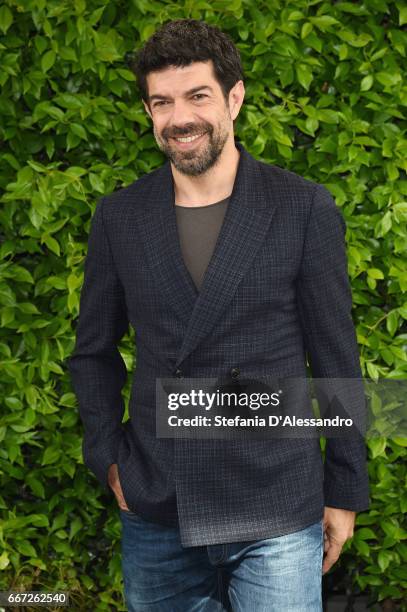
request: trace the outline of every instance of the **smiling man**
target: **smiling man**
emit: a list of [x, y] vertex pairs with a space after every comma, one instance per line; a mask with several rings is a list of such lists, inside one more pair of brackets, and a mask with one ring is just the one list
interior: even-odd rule
[[[177, 20], [162, 26], [141, 49], [134, 67], [146, 111], [150, 117], [158, 146], [168, 159], [164, 165], [100, 200], [92, 218], [74, 353], [69, 362], [84, 429], [84, 460], [104, 487], [115, 494], [122, 522], [122, 559], [126, 602], [130, 612], [211, 612], [230, 609], [241, 612], [318, 612], [322, 610], [321, 577], [338, 559], [343, 544], [352, 536], [356, 512], [369, 508], [366, 450], [363, 437], [327, 438], [325, 463], [316, 437], [222, 440], [160, 438], [156, 434], [156, 378], [229, 378], [235, 383], [258, 374], [307, 377], [307, 359], [315, 378], [361, 378], [351, 305], [342, 216], [326, 188], [287, 170], [254, 159], [234, 136], [234, 125], [245, 96], [240, 53], [229, 37], [213, 26], [194, 20]], [[129, 406], [129, 420], [122, 424], [124, 406], [121, 392], [128, 372], [116, 345], [131, 323], [136, 332], [137, 360]]]

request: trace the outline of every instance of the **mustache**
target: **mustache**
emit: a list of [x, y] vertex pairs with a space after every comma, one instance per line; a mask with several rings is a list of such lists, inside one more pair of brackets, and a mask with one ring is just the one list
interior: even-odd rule
[[193, 136], [207, 132], [212, 133], [212, 128], [208, 126], [197, 127], [196, 126], [191, 127], [186, 127], [181, 130], [174, 131], [170, 131], [167, 129], [163, 130], [162, 134], [164, 138], [184, 137]]

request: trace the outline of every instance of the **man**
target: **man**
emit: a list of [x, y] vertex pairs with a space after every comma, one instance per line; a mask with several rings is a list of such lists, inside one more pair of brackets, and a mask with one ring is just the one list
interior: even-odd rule
[[[174, 439], [156, 436], [156, 379], [171, 377], [197, 378], [228, 377], [233, 381], [261, 374], [306, 377], [308, 357], [314, 378], [357, 378], [361, 376], [351, 306], [342, 217], [327, 189], [290, 171], [255, 160], [234, 137], [233, 125], [244, 100], [243, 73], [239, 53], [230, 38], [216, 28], [195, 20], [176, 20], [165, 25], [153, 35], [140, 52], [134, 68], [158, 146], [169, 159], [164, 165], [125, 187], [102, 198], [95, 209], [90, 232], [75, 349], [69, 363], [84, 428], [84, 460], [105, 488], [113, 491], [120, 509], [125, 595], [129, 611], [210, 611], [230, 609], [242, 611], [315, 612], [321, 610], [321, 575], [335, 563], [346, 540], [352, 537], [356, 512], [369, 508], [364, 438], [327, 439], [324, 465], [318, 438], [258, 440]], [[130, 324], [135, 328], [137, 356], [127, 422], [122, 424], [124, 408], [121, 392], [128, 373], [116, 345]]]

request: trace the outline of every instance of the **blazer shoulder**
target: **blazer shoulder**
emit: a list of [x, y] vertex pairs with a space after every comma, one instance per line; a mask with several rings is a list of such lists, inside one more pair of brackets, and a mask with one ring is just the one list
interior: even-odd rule
[[297, 192], [309, 197], [310, 195], [312, 198], [317, 188], [322, 186], [318, 183], [306, 178], [295, 172], [264, 161], [259, 161], [262, 173], [268, 181], [273, 182], [289, 192]]
[[141, 176], [128, 185], [120, 188], [114, 191], [104, 195], [100, 199], [107, 215], [112, 210], [119, 212], [128, 208], [130, 204], [137, 207], [141, 207], [150, 189], [160, 181], [163, 170], [163, 165]]
[[271, 192], [281, 198], [288, 202], [297, 210], [300, 208], [305, 211], [308, 217], [312, 209], [316, 212], [327, 210], [340, 215], [340, 210], [335, 201], [330, 191], [322, 184], [302, 176], [292, 171], [263, 161], [259, 161], [262, 173]]

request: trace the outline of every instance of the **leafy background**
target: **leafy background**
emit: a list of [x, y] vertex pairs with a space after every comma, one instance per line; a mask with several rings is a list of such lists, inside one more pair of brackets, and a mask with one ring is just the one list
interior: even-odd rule
[[[0, 432], [0, 589], [69, 590], [76, 610], [123, 610], [120, 558], [120, 528], [115, 500], [103, 493], [92, 474], [83, 465], [81, 451], [82, 429], [65, 362], [73, 349], [90, 220], [98, 198], [132, 182], [165, 161], [155, 144], [149, 120], [142, 106], [131, 69], [131, 54], [151, 35], [158, 25], [174, 18], [193, 17], [218, 25], [236, 41], [244, 63], [246, 98], [236, 125], [236, 135], [256, 158], [291, 170], [325, 186], [331, 191], [347, 222], [349, 268], [363, 375], [370, 378], [406, 379], [407, 200], [405, 118], [407, 91], [405, 83], [407, 7], [400, 1], [338, 2], [291, 0], [146, 1], [65, 0], [6, 0], [0, 6], [0, 139], [0, 236], [1, 397]], [[371, 601], [385, 602], [385, 609], [407, 610], [402, 601], [406, 591], [407, 534], [402, 520], [407, 507], [406, 478], [406, 439], [397, 438], [383, 426], [382, 437], [368, 440], [372, 506], [369, 512], [358, 514], [356, 533], [325, 581], [340, 573], [348, 592], [369, 594]], [[132, 328], [119, 345], [129, 371], [135, 366]], [[125, 388], [126, 404], [131, 386]]]

